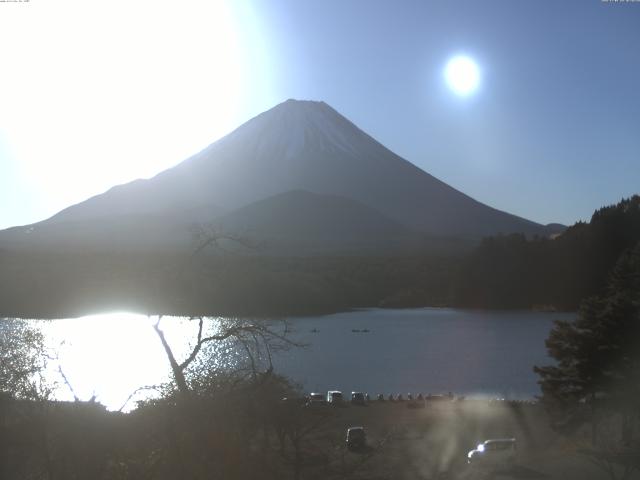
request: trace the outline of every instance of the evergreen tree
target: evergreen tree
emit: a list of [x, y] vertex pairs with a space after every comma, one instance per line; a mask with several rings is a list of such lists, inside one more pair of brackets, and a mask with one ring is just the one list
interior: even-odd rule
[[557, 321], [546, 343], [549, 353], [557, 362], [556, 366], [533, 367], [539, 377], [544, 399], [568, 413], [581, 409], [585, 405], [591, 405], [591, 422], [593, 426], [593, 441], [596, 441], [596, 414], [606, 412], [621, 415], [623, 420], [621, 431], [624, 443], [628, 443], [633, 435], [633, 428], [640, 412], [638, 399], [640, 392], [640, 242], [635, 248], [622, 254], [611, 274], [606, 288], [602, 295], [587, 299], [581, 305], [578, 318], [574, 321]]

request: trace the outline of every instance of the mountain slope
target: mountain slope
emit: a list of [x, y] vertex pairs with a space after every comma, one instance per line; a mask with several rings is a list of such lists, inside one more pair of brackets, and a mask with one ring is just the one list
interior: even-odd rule
[[60, 222], [43, 222], [25, 227], [14, 227], [0, 232], [0, 248], [8, 248], [12, 250], [33, 251], [46, 251], [87, 253], [99, 251], [113, 253], [175, 249], [183, 250], [194, 245], [192, 230], [195, 222], [189, 221], [188, 217], [178, 218], [172, 215], [150, 214], [124, 214], [110, 217], [85, 218]]
[[410, 229], [367, 206], [349, 198], [331, 195], [323, 195], [297, 190], [275, 195], [240, 208], [217, 219], [215, 223], [224, 232], [235, 232], [259, 244], [262, 250], [272, 253], [317, 253], [331, 251], [345, 253], [354, 252], [397, 251], [415, 250], [421, 246], [428, 245], [423, 235]]
[[487, 206], [450, 187], [387, 149], [323, 102], [289, 100], [252, 119], [196, 155], [148, 180], [139, 180], [113, 188], [107, 192], [68, 208], [42, 223], [49, 225], [100, 219], [104, 223], [121, 216], [138, 215], [160, 216], [170, 223], [181, 223], [185, 212], [201, 212], [190, 220], [208, 222], [224, 211], [229, 212], [263, 199], [294, 190], [302, 190], [319, 194], [347, 198], [367, 206], [408, 229], [431, 235], [479, 238], [488, 234], [519, 232], [546, 235], [550, 231], [541, 225]]

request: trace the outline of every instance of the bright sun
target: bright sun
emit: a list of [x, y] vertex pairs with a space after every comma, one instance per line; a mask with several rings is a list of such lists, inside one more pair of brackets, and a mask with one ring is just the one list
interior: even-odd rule
[[445, 68], [444, 73], [445, 79], [450, 89], [459, 96], [467, 96], [476, 91], [479, 86], [480, 80], [480, 71], [476, 62], [471, 58], [467, 56], [455, 56], [449, 60]]

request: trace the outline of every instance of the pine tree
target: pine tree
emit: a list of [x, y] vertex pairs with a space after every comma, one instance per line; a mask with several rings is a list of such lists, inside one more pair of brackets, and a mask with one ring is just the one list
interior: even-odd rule
[[623, 421], [621, 430], [623, 443], [629, 443], [640, 411], [640, 331], [640, 242], [635, 248], [622, 254], [611, 274], [606, 288], [602, 295], [590, 298], [582, 302], [576, 321], [557, 321], [546, 343], [549, 353], [557, 362], [555, 366], [533, 367], [539, 376], [544, 400], [568, 414], [585, 409], [585, 405], [591, 406], [592, 440], [596, 444], [598, 418], [604, 413], [620, 415]]

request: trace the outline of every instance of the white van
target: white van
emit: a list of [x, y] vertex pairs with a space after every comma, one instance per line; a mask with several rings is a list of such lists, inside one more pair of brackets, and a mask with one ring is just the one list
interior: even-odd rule
[[494, 467], [502, 467], [512, 465], [515, 460], [516, 454], [516, 438], [505, 438], [503, 439], [494, 439], [486, 440], [480, 444], [473, 450], [468, 453], [468, 463], [472, 465]]
[[327, 402], [331, 404], [341, 404], [343, 401], [343, 396], [341, 391], [328, 391], [327, 396]]

